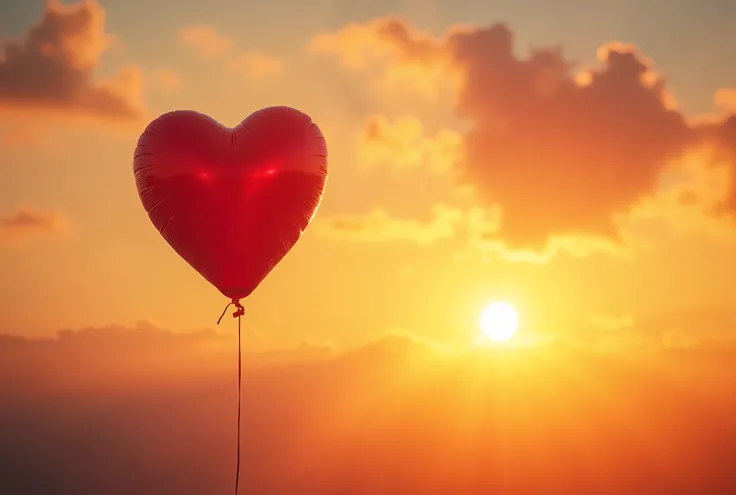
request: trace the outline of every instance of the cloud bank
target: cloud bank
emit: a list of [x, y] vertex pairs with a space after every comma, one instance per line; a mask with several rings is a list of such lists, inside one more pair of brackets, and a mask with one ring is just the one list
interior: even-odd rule
[[[563, 345], [445, 353], [405, 336], [387, 336], [356, 349], [338, 352], [306, 345], [290, 351], [246, 355], [243, 388], [243, 492], [262, 494], [390, 494], [673, 493], [733, 494], [732, 458], [736, 448], [736, 430], [731, 414], [736, 403], [736, 347], [723, 344], [649, 353], [633, 352], [625, 358]], [[55, 339], [33, 340], [10, 336], [0, 336], [0, 492], [18, 494], [208, 494], [232, 491], [234, 470], [236, 386], [235, 338], [211, 332], [176, 334], [143, 323], [134, 329], [115, 327], [61, 332]]]
[[[420, 88], [429, 81], [452, 88], [456, 116], [469, 127], [461, 135], [462, 158], [451, 162], [459, 184], [473, 187], [480, 205], [497, 206], [502, 210], [502, 221], [497, 237], [511, 248], [545, 251], [555, 237], [587, 236], [621, 244], [621, 231], [615, 217], [626, 214], [640, 202], [660, 192], [662, 175], [681, 160], [684, 153], [704, 149], [717, 150], [710, 161], [699, 164], [706, 169], [719, 160], [727, 160], [731, 173], [736, 169], [736, 117], [727, 115], [733, 91], [719, 91], [715, 100], [726, 112], [721, 117], [698, 121], [681, 113], [663, 75], [656, 71], [654, 64], [634, 46], [611, 41], [596, 52], [597, 64], [583, 68], [565, 57], [561, 47], [536, 48], [521, 56], [516, 54], [513, 31], [504, 24], [485, 26], [453, 26], [439, 37], [421, 31], [401, 18], [388, 17], [348, 25], [335, 32], [318, 34], [309, 45], [309, 52], [335, 55], [347, 70], [369, 70], [396, 81], [395, 72], [413, 76], [400, 78], [400, 82]], [[730, 187], [724, 197], [697, 198], [707, 212], [732, 215], [736, 210], [736, 190]], [[375, 116], [366, 129], [366, 135], [378, 135]], [[385, 141], [375, 140], [376, 147], [385, 146]], [[392, 149], [402, 149], [395, 142]]]

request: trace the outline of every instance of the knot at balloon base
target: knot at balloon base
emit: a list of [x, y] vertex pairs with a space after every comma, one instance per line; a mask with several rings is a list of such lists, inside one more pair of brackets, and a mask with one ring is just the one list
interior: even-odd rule
[[232, 313], [233, 318], [238, 318], [245, 315], [245, 310], [241, 303], [240, 304], [239, 299], [233, 298], [226, 306], [221, 315], [217, 321], [218, 326], [228, 309], [232, 305], [236, 307], [236, 311]]
[[232, 299], [231, 304], [235, 306], [236, 310], [233, 314], [233, 318], [236, 318], [244, 315], [245, 314], [245, 310], [244, 308], [237, 299]]

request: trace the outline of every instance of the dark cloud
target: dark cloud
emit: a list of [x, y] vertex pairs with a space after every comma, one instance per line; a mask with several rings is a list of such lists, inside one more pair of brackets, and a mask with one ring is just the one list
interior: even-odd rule
[[91, 115], [121, 121], [137, 120], [143, 116], [145, 110], [139, 99], [142, 80], [141, 72], [135, 67], [123, 68], [113, 80], [105, 81], [97, 80], [94, 74], [100, 63], [101, 57], [108, 47], [111, 38], [105, 32], [105, 12], [96, 0], [83, 0], [75, 4], [63, 4], [56, 0], [50, 0], [46, 5], [42, 19], [30, 29], [22, 40], [6, 42], [0, 46], [0, 108], [37, 108], [41, 110], [54, 110]]
[[[243, 386], [243, 492], [263, 495], [390, 494], [684, 493], [732, 494], [736, 489], [731, 463], [736, 451], [734, 348], [721, 345], [655, 354], [603, 355], [561, 344], [529, 349], [483, 349], [461, 354], [442, 354], [408, 337], [386, 337], [355, 350], [336, 353], [307, 346], [277, 355], [246, 353]], [[115, 327], [62, 332], [55, 340], [0, 336], [0, 494], [207, 494], [233, 491], [236, 395], [235, 338], [207, 331], [178, 335], [144, 323], [133, 329]]]
[[486, 27], [452, 27], [440, 39], [421, 32], [399, 18], [381, 18], [316, 37], [310, 49], [339, 54], [345, 64], [354, 68], [376, 63], [413, 68], [417, 78], [424, 78], [421, 68], [445, 67], [448, 80], [456, 81], [456, 114], [472, 125], [463, 136], [464, 159], [456, 161], [461, 183], [474, 186], [479, 198], [490, 205], [500, 204], [504, 212], [499, 235], [513, 247], [542, 248], [555, 236], [584, 234], [616, 240], [619, 234], [612, 218], [618, 213], [626, 213], [633, 204], [655, 192], [659, 177], [669, 161], [681, 158], [684, 151], [700, 145], [736, 149], [732, 121], [704, 124], [691, 123], [679, 110], [663, 76], [655, 71], [653, 64], [633, 46], [612, 42], [598, 49], [598, 66], [583, 72], [556, 47], [538, 48], [518, 57], [512, 31], [502, 23]]
[[458, 36], [452, 45], [456, 60], [465, 67], [466, 81], [460, 96], [458, 111], [474, 121], [475, 127], [466, 137], [466, 159], [463, 166], [464, 177], [477, 187], [482, 196], [503, 205], [503, 235], [512, 243], [540, 246], [554, 233], [583, 233], [609, 237], [617, 235], [611, 219], [612, 213], [623, 212], [638, 199], [654, 191], [657, 179], [667, 160], [679, 157], [688, 136], [688, 129], [681, 114], [665, 107], [664, 86], [660, 80], [647, 87], [643, 79], [650, 69], [632, 52], [607, 50], [603, 68], [593, 73], [587, 86], [577, 85], [570, 75], [569, 63], [555, 50], [538, 51], [523, 61], [513, 57], [510, 31], [498, 26], [487, 30]]

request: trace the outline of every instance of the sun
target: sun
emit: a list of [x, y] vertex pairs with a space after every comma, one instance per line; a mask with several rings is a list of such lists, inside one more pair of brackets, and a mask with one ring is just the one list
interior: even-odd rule
[[505, 302], [494, 302], [485, 308], [480, 317], [480, 325], [482, 333], [485, 337], [494, 341], [508, 341], [516, 332], [518, 327], [519, 321], [518, 315], [515, 309], [509, 304]]

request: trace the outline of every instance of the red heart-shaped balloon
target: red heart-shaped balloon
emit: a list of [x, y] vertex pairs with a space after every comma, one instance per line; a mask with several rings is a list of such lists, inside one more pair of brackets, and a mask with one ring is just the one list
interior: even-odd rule
[[154, 226], [179, 255], [227, 297], [237, 300], [248, 296], [295, 244], [313, 217], [321, 201], [327, 176], [327, 154], [325, 138], [310, 117], [295, 109], [278, 105], [256, 111], [234, 128], [226, 127], [208, 116], [192, 111], [176, 111], [164, 114], [150, 123], [140, 137], [134, 155], [133, 169], [139, 197]]

